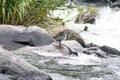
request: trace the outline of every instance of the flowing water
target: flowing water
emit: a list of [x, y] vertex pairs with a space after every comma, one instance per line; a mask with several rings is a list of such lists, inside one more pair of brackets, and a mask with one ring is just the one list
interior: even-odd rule
[[[79, 52], [79, 57], [69, 56], [71, 57], [65, 56], [64, 57], [58, 54], [48, 53], [42, 52], [44, 53], [39, 52], [41, 53], [37, 52], [39, 53], [35, 55], [24, 55], [25, 59], [26, 59], [32, 64], [43, 70], [49, 74], [53, 79], [54, 80], [120, 80], [120, 58], [119, 56], [115, 57], [104, 58], [100, 58], [94, 55], [88, 55], [80, 53]], [[64, 19], [64, 21], [68, 21], [69, 19], [69, 22], [66, 22], [66, 26], [71, 29], [75, 30], [76, 32], [80, 32], [81, 37], [82, 36], [86, 43], [93, 43], [101, 46], [103, 45], [107, 45], [117, 49], [120, 50], [120, 44], [119, 46], [120, 36], [120, 10], [110, 9], [112, 8], [106, 7], [99, 7], [98, 10], [99, 14], [96, 18], [96, 20], [95, 24], [75, 24], [74, 22], [75, 18], [78, 13], [77, 9], [68, 10], [62, 11], [57, 11], [52, 14], [56, 17], [58, 16]], [[83, 30], [85, 26], [88, 26], [88, 31], [83, 31]], [[35, 64], [31, 62], [34, 60]]]
[[[55, 80], [120, 80], [120, 57], [104, 58], [99, 58], [93, 55], [89, 55], [81, 54], [80, 52], [79, 57], [56, 57], [52, 58], [52, 61], [55, 61], [56, 64], [52, 63], [57, 67], [53, 67], [49, 69], [51, 71], [45, 70], [51, 73], [50, 74], [53, 78]], [[75, 24], [74, 21], [78, 13], [77, 9], [68, 10], [64, 11], [57, 11], [52, 14], [56, 17], [59, 17], [64, 19], [64, 21], [69, 21], [65, 23], [67, 27], [76, 31], [76, 32], [80, 32], [81, 37], [82, 36], [86, 43], [93, 43], [101, 46], [106, 45], [117, 49], [120, 50], [120, 43], [119, 45], [120, 37], [120, 10], [118, 9], [113, 9], [106, 6], [97, 8], [98, 10], [99, 15], [96, 18], [95, 24]], [[83, 30], [86, 25], [88, 27], [88, 31], [83, 31]], [[82, 31], [84, 32], [81, 32]]]

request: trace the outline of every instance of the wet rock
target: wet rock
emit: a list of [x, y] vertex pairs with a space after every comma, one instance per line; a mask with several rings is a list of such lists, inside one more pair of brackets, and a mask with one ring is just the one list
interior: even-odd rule
[[65, 56], [69, 56], [73, 54], [73, 55], [77, 55], [78, 54], [76, 53], [81, 51], [81, 53], [84, 49], [79, 43], [74, 40], [70, 40], [72, 41], [62, 41], [61, 44], [61, 48], [57, 42], [53, 43], [52, 44], [39, 47], [29, 47], [31, 46], [24, 47], [20, 49], [15, 50], [14, 53], [17, 54], [29, 54], [36, 53], [42, 55], [44, 52], [44, 55], [51, 54], [49, 55], [48, 56], [56, 54], [56, 55]]
[[28, 63], [24, 60], [20, 58], [11, 52], [3, 49], [4, 48], [0, 48], [0, 75], [1, 73], [0, 78], [3, 78], [0, 80], [52, 80], [50, 76], [45, 73], [41, 71], [37, 68]]
[[83, 51], [84, 54], [92, 55], [96, 55], [98, 57], [103, 58], [107, 57], [105, 52], [103, 51], [98, 47], [90, 47]]
[[97, 13], [96, 12], [91, 10], [92, 11], [88, 11], [81, 13], [83, 14], [78, 14], [77, 19], [76, 17], [75, 23], [91, 23], [91, 24], [95, 23], [95, 18], [97, 15]]
[[50, 35], [44, 30], [39, 27], [33, 26], [28, 27], [28, 28], [21, 26], [4, 25], [0, 25], [0, 44], [6, 46], [7, 49], [9, 50], [19, 48], [27, 45], [32, 46], [40, 46], [47, 45], [53, 42], [54, 42], [54, 40], [52, 36]]
[[101, 0], [83, 0], [83, 2], [99, 2]]
[[111, 3], [110, 7], [120, 7], [120, 0], [118, 0], [116, 1], [112, 3]]
[[[18, 79], [15, 77], [11, 75], [1, 74], [0, 75], [0, 80], [21, 80], [19, 79]], [[24, 80], [24, 79], [23, 78], [23, 80]]]
[[102, 46], [102, 47], [95, 44], [92, 45], [92, 46], [89, 44], [87, 44], [85, 49], [87, 49], [83, 51], [84, 54], [93, 55], [95, 55], [101, 58], [109, 57], [113, 57], [117, 55], [120, 56], [120, 51], [117, 50], [117, 49], [107, 46]]
[[63, 40], [76, 40], [78, 42], [84, 47], [86, 46], [84, 41], [80, 34], [71, 29], [65, 29], [65, 30], [59, 33], [57, 34], [59, 35], [57, 35], [53, 38], [57, 39], [61, 36], [65, 37], [64, 38]]
[[110, 2], [120, 1], [118, 0], [71, 0], [74, 2], [105, 2], [112, 1]]
[[[51, 55], [53, 54], [67, 56], [65, 55], [70, 55], [70, 52], [67, 47], [64, 46], [60, 47], [59, 47], [57, 43], [52, 43], [52, 44], [39, 47], [31, 47], [29, 46], [21, 48], [15, 51], [15, 54], [30, 54], [34, 53], [38, 54], [43, 55], [42, 53], [44, 53], [44, 55], [46, 55], [50, 56]], [[51, 54], [49, 55], [47, 54]]]
[[107, 55], [119, 55], [120, 57], [120, 51], [117, 50], [117, 49], [107, 46], [103, 46], [99, 48], [104, 51], [104, 53], [105, 51]]
[[68, 40], [66, 41], [62, 41], [62, 45], [63, 44], [69, 47], [72, 51], [76, 52], [80, 52], [84, 51], [84, 49], [77, 41], [73, 40]]

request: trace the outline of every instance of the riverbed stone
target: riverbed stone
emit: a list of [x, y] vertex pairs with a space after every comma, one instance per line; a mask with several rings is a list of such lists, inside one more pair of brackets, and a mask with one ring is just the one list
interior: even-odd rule
[[0, 48], [0, 76], [1, 80], [52, 80], [52, 79], [49, 75], [35, 67], [30, 64], [24, 60], [17, 56], [11, 52], [4, 49], [5, 48]]

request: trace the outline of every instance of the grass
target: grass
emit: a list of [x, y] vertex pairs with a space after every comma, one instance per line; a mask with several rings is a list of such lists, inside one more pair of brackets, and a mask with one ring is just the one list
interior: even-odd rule
[[46, 23], [44, 22], [48, 22], [50, 20], [49, 15], [50, 17], [50, 12], [51, 10], [55, 10], [62, 6], [66, 3], [66, 0], [0, 0], [0, 24], [6, 24], [19, 25], [23, 25], [27, 26], [32, 25], [41, 25]]

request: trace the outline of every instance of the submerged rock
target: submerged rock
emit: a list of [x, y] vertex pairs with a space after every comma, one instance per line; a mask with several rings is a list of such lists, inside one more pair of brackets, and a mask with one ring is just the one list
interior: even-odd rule
[[37, 68], [28, 63], [24, 60], [16, 56], [16, 55], [9, 51], [5, 50], [2, 48], [0, 48], [0, 80], [52, 80], [50, 76], [45, 73], [41, 71]]
[[27, 45], [32, 46], [40, 46], [47, 45], [53, 42], [54, 42], [54, 40], [52, 36], [50, 35], [44, 30], [39, 27], [35, 26], [31, 26], [27, 28], [22, 26], [18, 26], [6, 25], [0, 25], [0, 44], [6, 46], [7, 49], [9, 50], [19, 48]]

